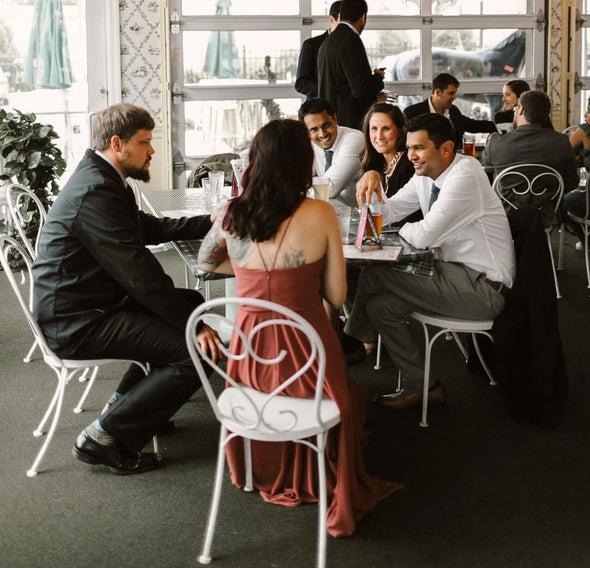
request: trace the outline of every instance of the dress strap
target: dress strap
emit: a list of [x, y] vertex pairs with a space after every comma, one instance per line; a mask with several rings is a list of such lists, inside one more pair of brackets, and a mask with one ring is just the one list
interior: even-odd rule
[[276, 262], [278, 258], [278, 254], [281, 248], [287, 231], [293, 218], [293, 214], [288, 220], [283, 233], [280, 240], [277, 248], [275, 254], [271, 268], [270, 267], [270, 271], [267, 266], [261, 251], [259, 243], [255, 242], [261, 259], [267, 273], [275, 269]]

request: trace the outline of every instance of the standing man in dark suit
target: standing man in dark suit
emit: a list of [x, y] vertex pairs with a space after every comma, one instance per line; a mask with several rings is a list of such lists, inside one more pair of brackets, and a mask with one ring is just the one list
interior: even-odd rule
[[366, 24], [368, 7], [365, 0], [342, 0], [340, 12], [340, 23], [323, 43], [320, 48], [318, 59], [319, 97], [329, 100], [335, 110], [340, 125], [358, 129], [361, 129], [364, 116], [370, 106], [377, 101], [378, 94], [384, 89], [384, 70], [379, 69], [372, 72], [360, 35]]
[[482, 153], [482, 164], [486, 166], [493, 166], [498, 172], [506, 167], [519, 164], [534, 163], [547, 165], [557, 170], [562, 176], [564, 183], [564, 192], [578, 188], [579, 180], [575, 159], [575, 155], [567, 135], [548, 128], [543, 128], [543, 124], [550, 115], [551, 107], [551, 102], [548, 95], [542, 91], [536, 90], [522, 92], [514, 108], [513, 130], [504, 134], [494, 134], [489, 137], [487, 144]]
[[432, 95], [427, 99], [421, 102], [407, 107], [404, 112], [407, 120], [421, 114], [430, 113], [437, 113], [446, 116], [452, 123], [454, 127], [456, 135], [455, 143], [457, 149], [462, 145], [462, 139], [465, 132], [475, 133], [480, 132], [488, 133], [497, 132], [496, 124], [492, 121], [486, 120], [477, 120], [464, 116], [458, 108], [453, 105], [458, 95], [458, 90], [460, 83], [455, 77], [447, 73], [442, 73], [434, 77], [432, 84]]
[[336, 27], [340, 20], [340, 9], [341, 1], [339, 0], [331, 4], [329, 11], [329, 29], [319, 36], [312, 37], [305, 40], [302, 45], [299, 57], [295, 85], [296, 91], [306, 96], [307, 99], [318, 97], [318, 79], [317, 62], [319, 50], [323, 42]]
[[[142, 473], [160, 465], [159, 455], [140, 451], [201, 385], [185, 343], [185, 328], [189, 315], [204, 299], [194, 290], [178, 289], [146, 246], [172, 240], [203, 238], [211, 226], [210, 215], [180, 218], [156, 218], [139, 210], [126, 177], [150, 181], [149, 167], [154, 150], [151, 143], [154, 121], [146, 109], [122, 103], [107, 108], [96, 116], [93, 125], [93, 149], [89, 149], [51, 207], [41, 233], [37, 260], [34, 264], [33, 310], [50, 347], [63, 359], [92, 359], [113, 358], [135, 360], [150, 364], [151, 370], [147, 376], [135, 365], [131, 365], [101, 415], [78, 436], [73, 451], [75, 458], [92, 465], [99, 464], [118, 474]], [[220, 340], [216, 332], [204, 325], [198, 333], [199, 343], [216, 359]]]

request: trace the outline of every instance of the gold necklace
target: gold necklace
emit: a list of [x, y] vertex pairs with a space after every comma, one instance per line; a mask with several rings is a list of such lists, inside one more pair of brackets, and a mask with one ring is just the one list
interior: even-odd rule
[[385, 164], [384, 169], [384, 173], [388, 178], [392, 174], [394, 170], [396, 165], [401, 158], [403, 154], [403, 151], [398, 151], [393, 157], [389, 165]]

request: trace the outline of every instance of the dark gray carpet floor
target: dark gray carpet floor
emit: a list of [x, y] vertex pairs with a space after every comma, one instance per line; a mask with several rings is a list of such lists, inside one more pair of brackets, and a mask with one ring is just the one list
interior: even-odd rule
[[[463, 568], [578, 568], [590, 565], [590, 500], [587, 481], [590, 473], [590, 395], [589, 300], [582, 253], [574, 251], [572, 237], [567, 235], [565, 269], [560, 275], [563, 297], [559, 302], [560, 326], [571, 386], [564, 424], [552, 430], [519, 424], [508, 419], [499, 393], [482, 378], [469, 373], [455, 346], [441, 340], [434, 356], [446, 358], [455, 375], [446, 383], [449, 404], [444, 408], [432, 408], [429, 414], [430, 428], [420, 429], [418, 409], [394, 415], [370, 407], [368, 423], [374, 435], [366, 450], [366, 465], [374, 474], [405, 482], [405, 490], [396, 493], [360, 524], [354, 537], [328, 541], [328, 567]], [[123, 369], [119, 366], [103, 369], [81, 415], [71, 412], [83, 388], [79, 382], [68, 386], [60, 425], [37, 478], [25, 476], [42, 440], [31, 435], [53, 392], [55, 378], [42, 361], [21, 362], [30, 345], [30, 335], [5, 277], [0, 274], [0, 330], [2, 395], [0, 399], [0, 568], [195, 567], [209, 505], [218, 429], [203, 393], [196, 394], [176, 415], [177, 431], [160, 439], [166, 465], [159, 470], [138, 476], [119, 477], [76, 461], [70, 453], [76, 436], [87, 423], [94, 419], [115, 387]], [[258, 495], [242, 493], [227, 482], [224, 487], [212, 565], [222, 567], [313, 567], [315, 560], [317, 509], [313, 505], [290, 509], [265, 504]], [[391, 389], [396, 375], [387, 360], [382, 371], [373, 371], [373, 358], [350, 368], [352, 375], [373, 395]], [[183, 268], [174, 251], [159, 253], [159, 258], [180, 286], [183, 281]]]

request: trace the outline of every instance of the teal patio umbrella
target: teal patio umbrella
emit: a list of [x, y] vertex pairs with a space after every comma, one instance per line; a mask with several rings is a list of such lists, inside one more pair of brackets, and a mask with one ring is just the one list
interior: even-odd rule
[[[207, 47], [203, 72], [208, 74], [217, 78], [235, 78], [240, 76], [240, 63], [237, 48], [235, 43], [233, 31], [215, 31], [210, 34], [209, 41]], [[218, 0], [216, 4], [216, 15], [230, 14], [231, 0]]]
[[72, 83], [71, 65], [61, 0], [36, 0], [31, 34], [25, 61], [24, 74], [24, 82], [32, 85], [36, 88], [65, 89], [71, 87]]

